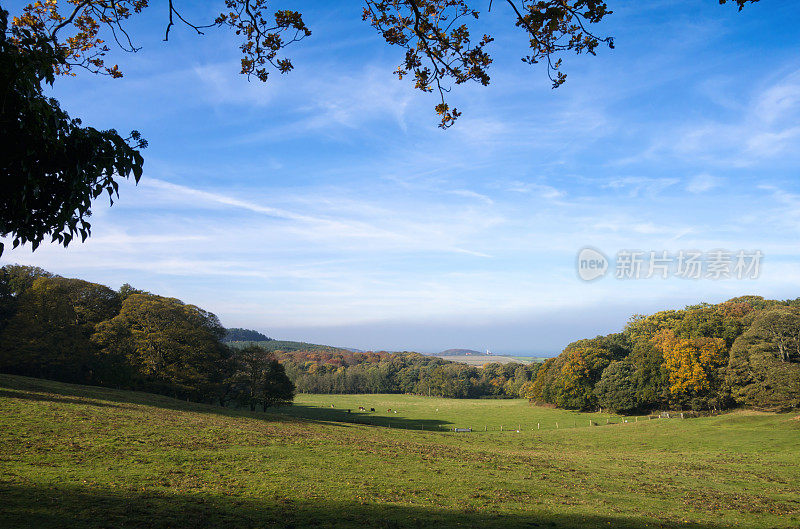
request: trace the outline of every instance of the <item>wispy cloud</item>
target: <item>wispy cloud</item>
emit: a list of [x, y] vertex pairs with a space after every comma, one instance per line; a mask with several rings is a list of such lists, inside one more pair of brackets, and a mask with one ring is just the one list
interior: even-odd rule
[[[800, 76], [797, 51], [781, 44], [800, 21], [789, 3], [751, 12], [747, 18], [722, 15], [719, 5], [664, 1], [622, 5], [607, 28], [621, 46], [589, 58], [567, 58], [568, 83], [552, 91], [541, 69], [519, 65], [518, 51], [498, 38], [490, 87], [459, 85], [448, 97], [465, 114], [450, 131], [436, 128], [435, 94], [423, 94], [391, 74], [401, 56], [379, 44], [381, 38], [355, 20], [351, 27], [344, 11], [316, 5], [315, 38], [292, 50], [297, 68], [287, 76], [273, 75], [267, 85], [238, 76], [238, 50], [209, 39], [175, 42], [130, 57], [129, 75], [117, 82], [80, 77], [56, 82], [55, 94], [71, 112], [96, 128], [140, 129], [150, 141], [144, 178], [138, 187], [126, 182], [114, 207], [95, 205], [91, 240], [65, 249], [52, 245], [7, 251], [2, 260], [36, 264], [57, 272], [118, 286], [123, 283], [181, 298], [219, 313], [227, 325], [310, 330], [351, 325], [343, 345], [363, 346], [362, 335], [388, 321], [404, 329], [406, 339], [436, 322], [454, 343], [479, 327], [527, 350], [576, 336], [574, 314], [607, 313], [610, 302], [627, 308], [614, 313], [622, 325], [626, 313], [750, 293], [781, 297], [796, 296], [800, 252], [794, 243], [800, 232]], [[590, 244], [612, 255], [620, 249], [660, 250], [729, 248], [762, 249], [768, 258], [763, 277], [751, 283], [619, 282], [611, 278], [588, 285], [578, 280], [573, 266], [577, 250]], [[753, 40], [752, 24], [771, 29], [768, 38]], [[385, 347], [406, 347], [399, 334]], [[336, 49], [320, 37], [333, 32]], [[652, 34], [667, 35], [653, 46]]]
[[703, 173], [690, 178], [685, 189], [691, 193], [703, 193], [720, 186], [722, 183], [722, 179], [706, 173]]

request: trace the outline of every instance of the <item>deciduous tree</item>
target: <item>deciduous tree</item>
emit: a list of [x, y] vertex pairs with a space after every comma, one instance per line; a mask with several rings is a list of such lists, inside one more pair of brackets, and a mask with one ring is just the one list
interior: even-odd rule
[[130, 369], [130, 378], [142, 389], [150, 389], [180, 397], [209, 400], [217, 394], [218, 386], [226, 376], [226, 360], [230, 354], [227, 348], [221, 342], [224, 330], [216, 316], [195, 306], [184, 304], [180, 300], [148, 294], [131, 294], [123, 302], [118, 315], [98, 325], [92, 339], [107, 354], [111, 355]]
[[723, 339], [706, 337], [685, 339], [676, 337], [674, 332], [669, 329], [662, 329], [653, 338], [655, 344], [661, 349], [664, 359], [664, 365], [668, 372], [670, 385], [669, 390], [674, 402], [678, 404], [690, 403], [693, 398], [702, 398], [711, 394], [713, 390], [718, 389], [721, 378], [720, 368], [726, 364], [727, 358], [727, 350]]
[[[8, 30], [7, 12], [0, 8], [0, 141], [3, 147], [3, 155], [0, 159], [0, 179], [3, 183], [3, 191], [0, 195], [0, 236], [12, 235], [13, 247], [30, 242], [34, 250], [47, 237], [66, 246], [77, 236], [84, 240], [89, 236], [91, 228], [88, 218], [91, 214], [92, 201], [106, 193], [112, 202], [118, 190], [117, 178], [141, 178], [143, 160], [138, 150], [146, 144], [135, 130], [128, 138], [122, 138], [115, 130], [99, 131], [91, 127], [83, 127], [79, 119], [71, 119], [55, 99], [43, 96], [42, 83], [52, 84], [59, 65], [64, 65], [64, 56], [52, 39], [38, 32], [35, 26], [19, 24]], [[5, 247], [0, 242], [0, 256]]]

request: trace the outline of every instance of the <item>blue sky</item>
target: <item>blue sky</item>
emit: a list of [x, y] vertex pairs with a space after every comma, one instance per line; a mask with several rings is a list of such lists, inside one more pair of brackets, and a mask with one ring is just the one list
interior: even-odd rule
[[[436, 128], [435, 96], [420, 94], [391, 74], [402, 57], [361, 21], [359, 2], [282, 2], [275, 7], [301, 9], [314, 35], [290, 50], [296, 69], [263, 85], [238, 76], [236, 40], [220, 29], [199, 38], [179, 28], [165, 44], [163, 6], [150, 7], [131, 27], [139, 54], [113, 53], [126, 77], [118, 81], [85, 75], [57, 80], [53, 93], [71, 114], [98, 128], [139, 129], [150, 142], [141, 184], [123, 184], [115, 206], [95, 205], [91, 240], [65, 249], [53, 245], [7, 251], [1, 260], [40, 266], [64, 276], [79, 277], [117, 287], [124, 283], [196, 304], [219, 315], [225, 325], [259, 329], [275, 337], [362, 348], [435, 351], [454, 346], [522, 353], [555, 353], [573, 339], [621, 330], [629, 315], [752, 293], [780, 299], [800, 297], [800, 33], [800, 9], [794, 1], [764, 1], [741, 12], [712, 0], [634, 2], [610, 1], [615, 12], [597, 31], [616, 37], [616, 50], [599, 49], [597, 57], [565, 57], [566, 85], [552, 91], [543, 69], [520, 63], [525, 44], [501, 2], [484, 21], [494, 37], [490, 87], [456, 87], [450, 99], [464, 115], [448, 132]], [[575, 270], [576, 254], [586, 245], [612, 256], [619, 250], [761, 250], [765, 256], [758, 280], [661, 279], [580, 281]], [[211, 3], [196, 3], [189, 11], [195, 21], [212, 17]]]

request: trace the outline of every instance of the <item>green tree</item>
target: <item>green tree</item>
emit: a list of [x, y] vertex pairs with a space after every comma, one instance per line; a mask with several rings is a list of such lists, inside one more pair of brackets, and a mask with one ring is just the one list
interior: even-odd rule
[[612, 362], [605, 368], [594, 390], [600, 406], [619, 413], [630, 413], [641, 406], [637, 398], [637, 390], [634, 377], [635, 367], [631, 362], [624, 360]]
[[46, 271], [38, 267], [19, 265], [6, 265], [1, 268], [10, 292], [13, 297], [18, 297], [32, 286], [34, 281], [40, 277], [55, 277], [52, 273]]
[[227, 342], [234, 341], [271, 341], [272, 339], [257, 331], [248, 329], [236, 328], [227, 328], [223, 341]]
[[[11, 235], [14, 247], [29, 241], [34, 250], [46, 236], [66, 246], [78, 235], [83, 241], [90, 235], [91, 226], [87, 219], [91, 214], [91, 202], [107, 192], [112, 201], [119, 188], [116, 177], [127, 178], [132, 175], [137, 182], [141, 176], [143, 160], [137, 149], [146, 145], [135, 131], [129, 138], [122, 138], [113, 130], [103, 131], [81, 126], [80, 120], [72, 119], [59, 106], [57, 100], [43, 96], [42, 83], [52, 84], [54, 80], [54, 65], [63, 64], [64, 58], [51, 41], [31, 27], [16, 25], [9, 31], [7, 11], [0, 9], [0, 137], [4, 152], [0, 160], [0, 178], [3, 182], [3, 192], [0, 196], [0, 236]], [[5, 246], [0, 242], [0, 256]]]
[[800, 361], [800, 309], [793, 307], [786, 307], [782, 306], [769, 309], [760, 314], [753, 324], [754, 329], [771, 343], [779, 358], [783, 362], [795, 362]]
[[0, 337], [0, 370], [7, 372], [71, 382], [87, 383], [99, 381], [109, 368], [90, 339], [95, 327], [104, 320], [115, 316], [119, 309], [119, 299], [114, 291], [104, 286], [75, 279], [40, 276], [18, 296], [15, 314], [10, 319]]
[[668, 405], [669, 395], [669, 380], [667, 371], [663, 364], [664, 360], [661, 350], [657, 348], [653, 342], [647, 339], [635, 343], [630, 354], [627, 358], [634, 366], [632, 377], [635, 385], [636, 397], [639, 404], [643, 409], [664, 406]]
[[230, 352], [220, 341], [224, 334], [224, 329], [215, 315], [176, 299], [147, 294], [131, 294], [123, 302], [118, 315], [98, 325], [91, 340], [116, 362], [126, 365], [129, 371], [123, 379], [130, 379], [134, 387], [197, 400], [212, 400], [218, 393], [222, 382], [227, 375], [226, 368]]
[[731, 350], [726, 376], [726, 382], [730, 388], [732, 397], [738, 404], [763, 409], [781, 410], [800, 406], [800, 357], [790, 353], [794, 346], [793, 340], [800, 329], [800, 308], [775, 307], [766, 310], [757, 316], [748, 330], [735, 341]]
[[596, 407], [597, 399], [593, 391], [594, 387], [608, 364], [625, 356], [627, 352], [627, 338], [619, 333], [606, 336], [599, 336], [595, 338], [579, 340], [568, 345], [560, 355], [554, 359], [546, 361], [539, 371], [533, 385], [533, 394], [535, 399], [573, 409], [590, 409]]
[[248, 406], [252, 412], [259, 404], [264, 411], [269, 406], [288, 404], [293, 400], [295, 388], [293, 383], [289, 380], [283, 365], [279, 363], [275, 356], [257, 345], [251, 345], [235, 351], [233, 356], [234, 372], [229, 381], [233, 398], [242, 406]]

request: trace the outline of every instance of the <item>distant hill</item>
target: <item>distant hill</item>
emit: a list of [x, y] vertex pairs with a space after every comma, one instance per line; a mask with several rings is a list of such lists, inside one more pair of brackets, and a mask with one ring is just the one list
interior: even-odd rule
[[226, 330], [226, 335], [222, 340], [223, 342], [244, 341], [254, 341], [258, 342], [267, 341], [273, 341], [272, 339], [257, 331], [248, 329], [238, 328], [230, 328]]
[[468, 349], [449, 349], [443, 351], [439, 353], [434, 353], [433, 356], [455, 356], [478, 355], [484, 355], [484, 352]]
[[264, 349], [270, 351], [292, 352], [296, 351], [315, 352], [340, 353], [342, 352], [351, 353], [354, 351], [349, 349], [324, 345], [293, 341], [276, 340], [268, 338], [265, 340], [234, 340], [228, 344], [235, 347], [242, 347], [253, 344], [257, 344]]

